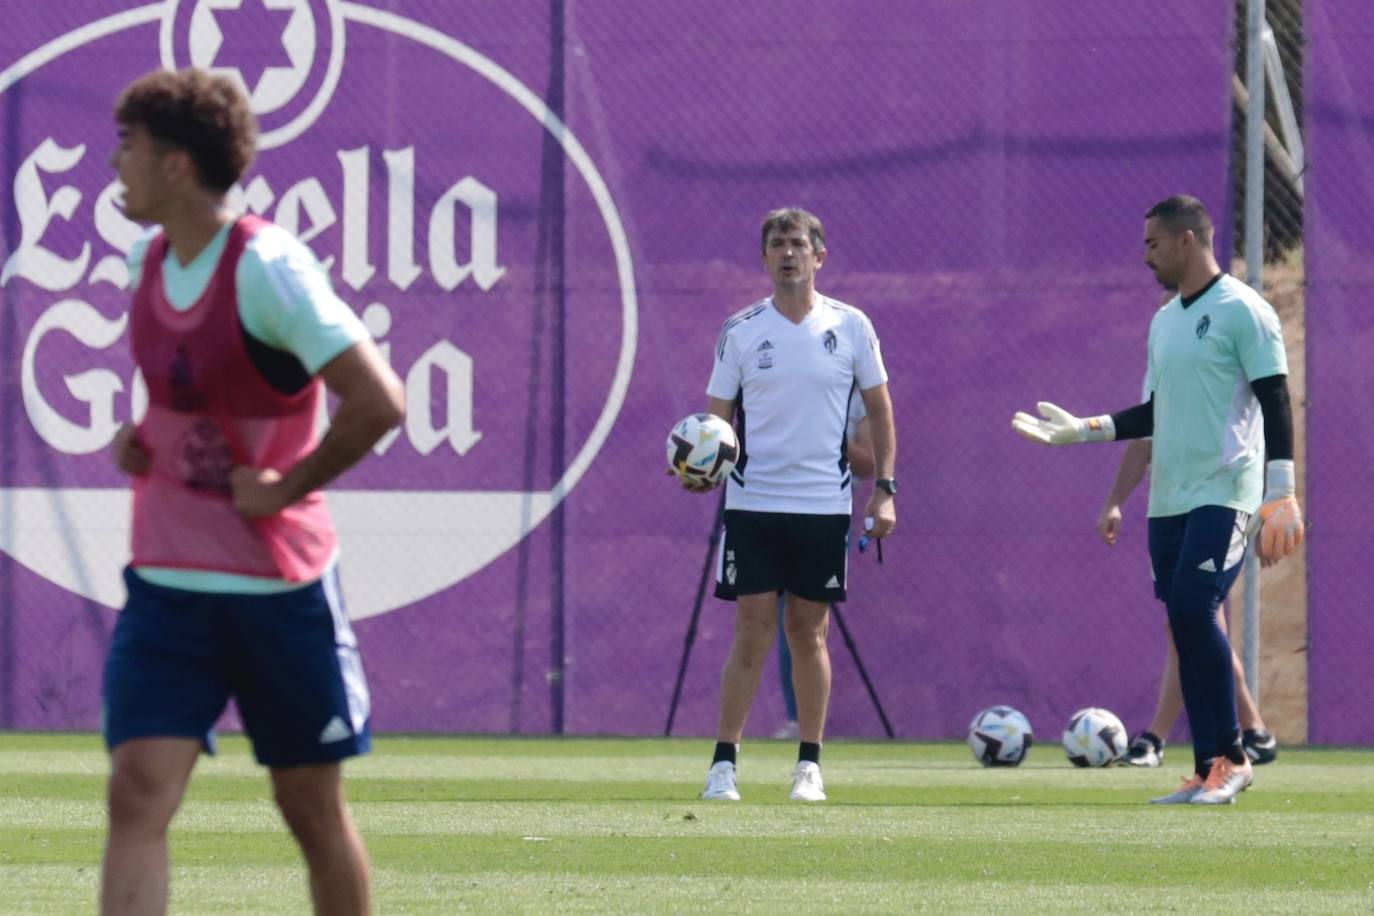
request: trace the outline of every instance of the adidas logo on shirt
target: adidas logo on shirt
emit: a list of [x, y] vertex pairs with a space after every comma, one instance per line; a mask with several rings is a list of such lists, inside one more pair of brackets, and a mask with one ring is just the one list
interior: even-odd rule
[[320, 744], [327, 744], [345, 740], [352, 737], [352, 731], [339, 715], [332, 718], [321, 732], [318, 739]]

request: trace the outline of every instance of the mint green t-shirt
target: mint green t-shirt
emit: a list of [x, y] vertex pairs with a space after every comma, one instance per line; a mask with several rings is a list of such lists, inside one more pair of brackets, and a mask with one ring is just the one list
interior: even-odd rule
[[1153, 393], [1153, 446], [1148, 516], [1159, 517], [1184, 514], [1204, 505], [1222, 506], [1253, 514], [1262, 500], [1264, 447], [1262, 412], [1249, 384], [1254, 380], [1289, 372], [1279, 319], [1272, 307], [1246, 284], [1225, 274], [1186, 308], [1176, 295], [1156, 313], [1149, 332], [1147, 386]]
[[[332, 359], [369, 336], [360, 319], [334, 292], [327, 273], [309, 248], [281, 227], [266, 225], [249, 239], [234, 273], [240, 321], [245, 331], [267, 346], [292, 353], [312, 376]], [[299, 588], [303, 583], [211, 571], [156, 567], [136, 567], [139, 576], [156, 585], [193, 591], [250, 594], [267, 594]], [[169, 248], [162, 266], [164, 292], [173, 309], [188, 310], [203, 294], [226, 247], [231, 224], [226, 224], [190, 263], [182, 266]], [[134, 243], [127, 257], [131, 290], [138, 285], [147, 248], [159, 229], [146, 232]]]

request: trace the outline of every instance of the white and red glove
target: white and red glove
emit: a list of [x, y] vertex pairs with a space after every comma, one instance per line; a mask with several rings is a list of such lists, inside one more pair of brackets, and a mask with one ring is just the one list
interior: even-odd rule
[[1012, 427], [1025, 438], [1042, 444], [1057, 445], [1096, 441], [1110, 441], [1115, 439], [1115, 426], [1110, 414], [1088, 418], [1076, 417], [1051, 402], [1038, 402], [1037, 409], [1044, 419], [1037, 418], [1024, 412], [1017, 412], [1012, 419]]
[[1292, 555], [1303, 542], [1305, 529], [1301, 510], [1295, 496], [1295, 465], [1293, 459], [1269, 461], [1266, 466], [1266, 488], [1265, 501], [1257, 514], [1260, 531], [1259, 552], [1262, 558], [1275, 560]]

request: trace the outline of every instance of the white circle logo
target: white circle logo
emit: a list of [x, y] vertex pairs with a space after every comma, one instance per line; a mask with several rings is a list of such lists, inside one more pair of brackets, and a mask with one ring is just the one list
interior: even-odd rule
[[[343, 585], [351, 617], [380, 614], [433, 596], [490, 564], [536, 529], [583, 478], [612, 429], [630, 384], [637, 331], [637, 303], [629, 242], [609, 190], [587, 151], [556, 112], [514, 75], [445, 32], [386, 11], [336, 0], [167, 0], [100, 19], [48, 42], [0, 73], [0, 95], [16, 90], [41, 67], [80, 68], [82, 48], [118, 41], [149, 48], [147, 63], [117, 76], [121, 84], [157, 64], [206, 67], [241, 81], [261, 121], [263, 154], [230, 200], [281, 225], [314, 249], [405, 382], [409, 407], [405, 425], [328, 492], [345, 554]], [[122, 190], [87, 145], [112, 143], [112, 127], [107, 115], [81, 123], [41, 117], [15, 134], [20, 156], [12, 173], [20, 236], [11, 242], [0, 283], [13, 304], [24, 349], [17, 369], [24, 407], [13, 452], [21, 457], [0, 493], [0, 515], [18, 522], [0, 527], [0, 549], [52, 582], [109, 606], [123, 602], [120, 568], [128, 562], [129, 491], [105, 454], [114, 430], [146, 408], [145, 392], [127, 351], [129, 279], [123, 256], [141, 231], [118, 208]], [[345, 24], [352, 32], [349, 52], [403, 40], [408, 67], [387, 77], [405, 104], [376, 98], [377, 78], [345, 67]], [[551, 254], [550, 226], [565, 226], [568, 241]]]
[[337, 0], [171, 0], [162, 12], [159, 47], [162, 67], [175, 70], [191, 66], [226, 75], [240, 83], [260, 121], [259, 149], [272, 149], [296, 138], [313, 124], [328, 104], [337, 85], [345, 57], [344, 14]]

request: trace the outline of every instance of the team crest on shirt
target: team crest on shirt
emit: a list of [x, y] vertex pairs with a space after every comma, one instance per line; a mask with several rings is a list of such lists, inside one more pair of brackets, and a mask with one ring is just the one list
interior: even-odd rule
[[766, 369], [770, 368], [774, 365], [773, 346], [770, 341], [765, 339], [757, 348], [758, 358], [757, 363], [758, 369]]
[[833, 330], [827, 330], [822, 341], [824, 347], [827, 352], [833, 354], [837, 346], [837, 338]]
[[1205, 314], [1200, 317], [1196, 327], [1196, 335], [1198, 339], [1202, 339], [1207, 334], [1211, 324], [1209, 315]]

